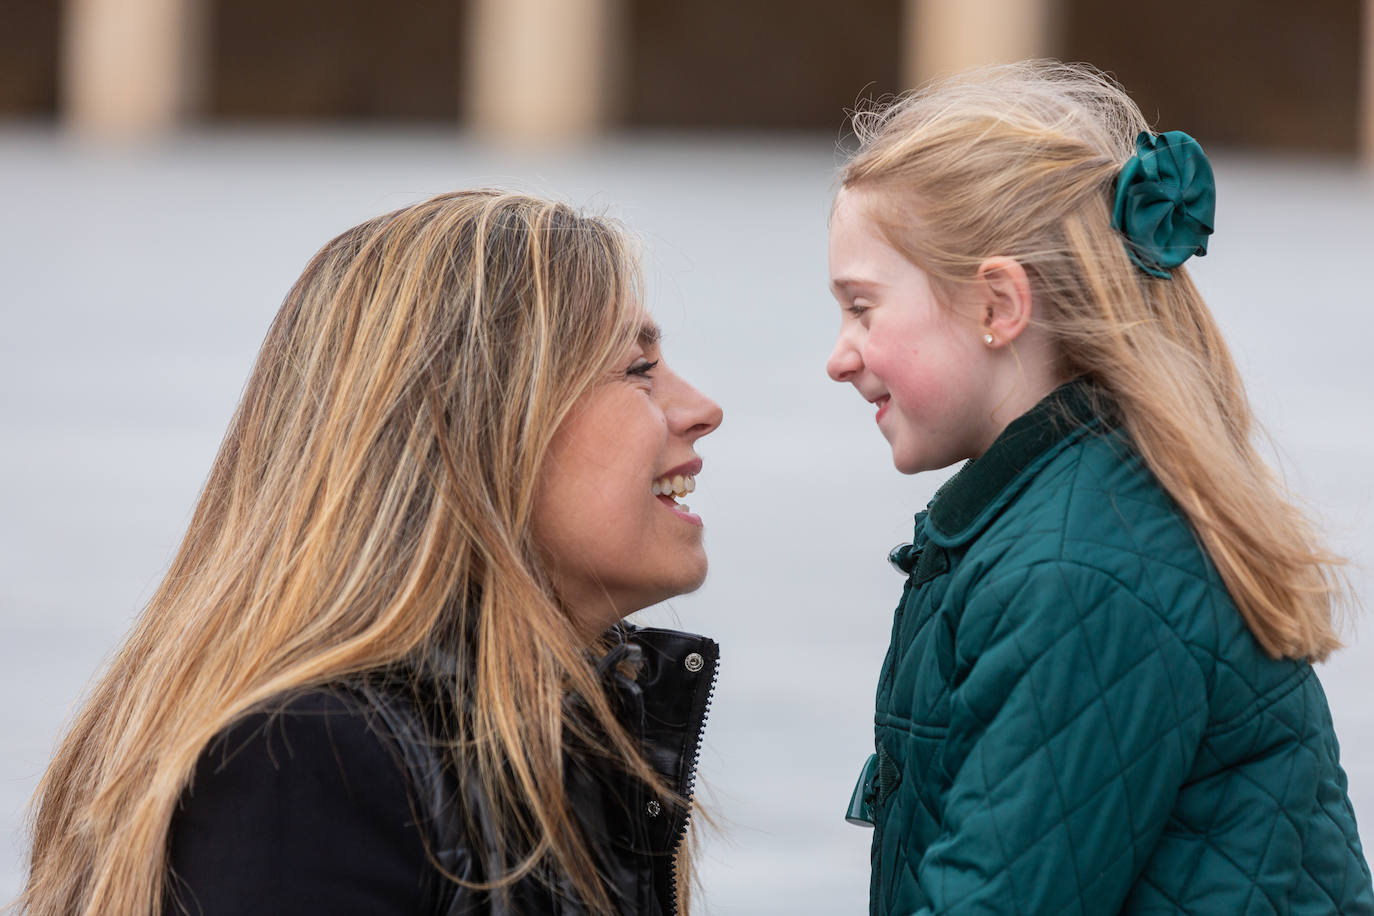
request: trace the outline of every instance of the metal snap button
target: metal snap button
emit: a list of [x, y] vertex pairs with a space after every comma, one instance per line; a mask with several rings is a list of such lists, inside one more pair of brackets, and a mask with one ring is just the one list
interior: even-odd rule
[[655, 800], [651, 800], [647, 803], [646, 810], [649, 817], [653, 818], [658, 816], [661, 811], [661, 806], [659, 802]]
[[704, 660], [701, 654], [694, 652], [686, 656], [684, 663], [687, 670], [694, 673], [700, 671], [704, 666]]

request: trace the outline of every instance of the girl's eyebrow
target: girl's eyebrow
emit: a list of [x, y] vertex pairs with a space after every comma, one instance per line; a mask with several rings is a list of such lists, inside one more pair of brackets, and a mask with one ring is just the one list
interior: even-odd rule
[[830, 288], [835, 295], [852, 295], [855, 291], [880, 289], [882, 285], [873, 281], [843, 277], [835, 279], [830, 282]]

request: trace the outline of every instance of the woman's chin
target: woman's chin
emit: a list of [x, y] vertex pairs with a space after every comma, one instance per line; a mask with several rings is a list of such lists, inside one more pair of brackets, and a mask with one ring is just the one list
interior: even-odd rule
[[704, 547], [699, 544], [691, 561], [690, 569], [684, 570], [686, 574], [679, 590], [676, 594], [685, 594], [696, 591], [703, 585], [707, 578], [709, 563]]
[[667, 577], [651, 590], [646, 590], [629, 603], [633, 605], [621, 615], [623, 617], [680, 596], [694, 592], [703, 585], [707, 577], [708, 564], [703, 550], [690, 563], [683, 565], [679, 562], [671, 577]]

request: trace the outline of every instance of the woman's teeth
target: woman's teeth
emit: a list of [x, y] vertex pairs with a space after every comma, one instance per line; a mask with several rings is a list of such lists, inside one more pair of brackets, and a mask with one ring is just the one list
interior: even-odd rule
[[671, 477], [663, 477], [654, 482], [652, 489], [654, 496], [666, 496], [678, 499], [695, 490], [695, 476], [676, 475]]

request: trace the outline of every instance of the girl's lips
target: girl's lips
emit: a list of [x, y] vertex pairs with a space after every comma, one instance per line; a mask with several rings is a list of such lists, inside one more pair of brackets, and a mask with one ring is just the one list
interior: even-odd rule
[[655, 498], [671, 511], [679, 518], [688, 523], [700, 527], [705, 527], [701, 517], [684, 509], [684, 507], [674, 501], [671, 497], [659, 495]]
[[875, 422], [880, 422], [885, 414], [890, 403], [890, 395], [884, 395], [874, 401], [878, 408], [875, 418]]

